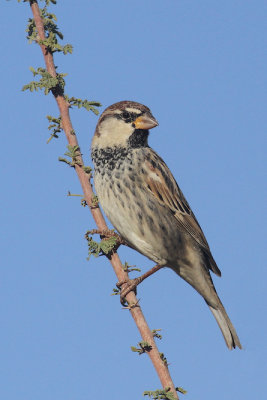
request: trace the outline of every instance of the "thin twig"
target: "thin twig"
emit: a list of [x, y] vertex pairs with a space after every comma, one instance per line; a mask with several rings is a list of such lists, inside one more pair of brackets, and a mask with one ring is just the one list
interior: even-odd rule
[[[163, 388], [169, 387], [175, 397], [178, 399], [178, 397], [167, 366], [162, 361], [151, 331], [148, 326], [137, 299], [134, 293], [130, 292], [126, 297], [129, 307], [130, 312], [139, 330], [143, 340], [151, 345], [151, 350], [147, 352], [152, 362], [162, 384]], [[84, 197], [88, 205], [97, 226], [99, 230], [107, 230], [108, 228], [100, 209], [92, 207], [93, 190], [87, 174], [83, 170], [83, 165], [82, 155], [77, 156], [78, 163], [75, 164], [75, 169], [82, 187], [84, 193]], [[78, 142], [72, 126], [69, 114], [69, 105], [63, 95], [55, 94], [54, 96], [59, 108], [61, 117], [61, 124], [64, 131], [69, 145], [74, 146], [78, 146]], [[30, 4], [40, 40], [45, 40], [45, 34], [43, 22], [40, 13], [37, 1]], [[110, 257], [110, 261], [117, 277], [120, 282], [128, 279], [128, 275], [124, 270], [118, 255], [115, 251]], [[44, 44], [40, 44], [47, 70], [51, 76], [56, 77], [56, 71], [54, 63], [53, 56]], [[135, 307], [131, 307], [131, 303], [135, 305]]]

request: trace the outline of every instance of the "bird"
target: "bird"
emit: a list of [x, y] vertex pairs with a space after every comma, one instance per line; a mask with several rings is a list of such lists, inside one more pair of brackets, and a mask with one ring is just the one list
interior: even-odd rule
[[228, 348], [242, 347], [235, 329], [217, 293], [213, 283], [210, 271], [221, 277], [221, 273], [211, 253], [210, 247], [196, 218], [171, 172], [163, 160], [148, 144], [149, 130], [159, 125], [148, 107], [135, 101], [124, 100], [116, 103], [106, 108], [99, 118], [91, 145], [91, 156], [94, 167], [94, 184], [100, 205], [109, 220], [125, 242], [131, 247], [156, 263], [158, 268], [169, 267], [195, 289], [204, 299], [218, 323]]

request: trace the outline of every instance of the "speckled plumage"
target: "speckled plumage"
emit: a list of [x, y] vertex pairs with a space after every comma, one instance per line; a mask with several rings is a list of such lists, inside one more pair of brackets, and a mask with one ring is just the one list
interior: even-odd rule
[[101, 205], [108, 218], [123, 238], [134, 248], [158, 264], [170, 267], [201, 294], [209, 306], [221, 329], [227, 345], [230, 349], [236, 346], [241, 347], [237, 334], [217, 294], [212, 281], [209, 270], [220, 276], [220, 272], [214, 260], [204, 235], [192, 211], [170, 171], [164, 162], [148, 145], [147, 141], [150, 128], [156, 126], [157, 122], [148, 108], [138, 103], [127, 101], [114, 104], [107, 108], [100, 117], [92, 143], [92, 158], [95, 170], [94, 175], [94, 182], [97, 194]]

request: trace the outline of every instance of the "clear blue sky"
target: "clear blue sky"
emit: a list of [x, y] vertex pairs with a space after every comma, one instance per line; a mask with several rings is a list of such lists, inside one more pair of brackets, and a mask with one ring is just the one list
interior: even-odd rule
[[[162, 270], [138, 287], [138, 296], [151, 329], [162, 328], [163, 339], [158, 345], [168, 359], [174, 382], [188, 390], [185, 399], [226, 400], [263, 399], [266, 395], [266, 333], [267, 329], [266, 278], [266, 229], [264, 189], [264, 137], [266, 133], [266, 1], [228, 0], [180, 1], [63, 1], [50, 9], [57, 14], [59, 25], [65, 36], [64, 41], [74, 44], [73, 56], [55, 55], [59, 71], [68, 73], [66, 91], [69, 95], [102, 102], [103, 108], [119, 100], [134, 100], [149, 106], [161, 125], [151, 132], [150, 144], [165, 160], [173, 172], [204, 230], [215, 258], [222, 271], [222, 279], [214, 277], [215, 285], [240, 337], [244, 350], [228, 351], [213, 316], [199, 295], [170, 270]], [[39, 93], [21, 92], [21, 86], [33, 79], [28, 67], [44, 66], [39, 46], [27, 44], [25, 37], [26, 20], [31, 16], [28, 4], [14, 1], [1, 3], [1, 82], [2, 145], [1, 164], [1, 199], [0, 342], [0, 398], [6, 400], [34, 400], [141, 399], [143, 391], [158, 389], [160, 384], [147, 356], [138, 356], [129, 349], [141, 339], [128, 311], [121, 309], [118, 297], [110, 297], [116, 278], [106, 258], [86, 260], [87, 250], [84, 232], [95, 226], [88, 210], [81, 207], [79, 198], [67, 198], [67, 191], [82, 193], [73, 170], [56, 160], [67, 150], [65, 136], [46, 144], [48, 136], [46, 115], [58, 115], [54, 99]], [[89, 147], [97, 120], [93, 114], [74, 109], [71, 115], [86, 162], [90, 163]], [[123, 259], [146, 270], [153, 264], [137, 253], [125, 248], [118, 251]]]

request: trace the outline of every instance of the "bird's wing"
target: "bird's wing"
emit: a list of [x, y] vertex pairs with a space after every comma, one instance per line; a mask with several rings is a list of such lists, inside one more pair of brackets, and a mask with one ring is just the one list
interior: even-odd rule
[[211, 254], [209, 246], [202, 230], [198, 222], [184, 196], [173, 176], [164, 162], [151, 148], [148, 154], [147, 154], [145, 163], [147, 172], [144, 177], [146, 189], [150, 191], [158, 201], [161, 204], [168, 208], [173, 214], [177, 221], [191, 236], [200, 246], [209, 257], [210, 259], [210, 267], [216, 275], [220, 275], [220, 271], [215, 262]]

